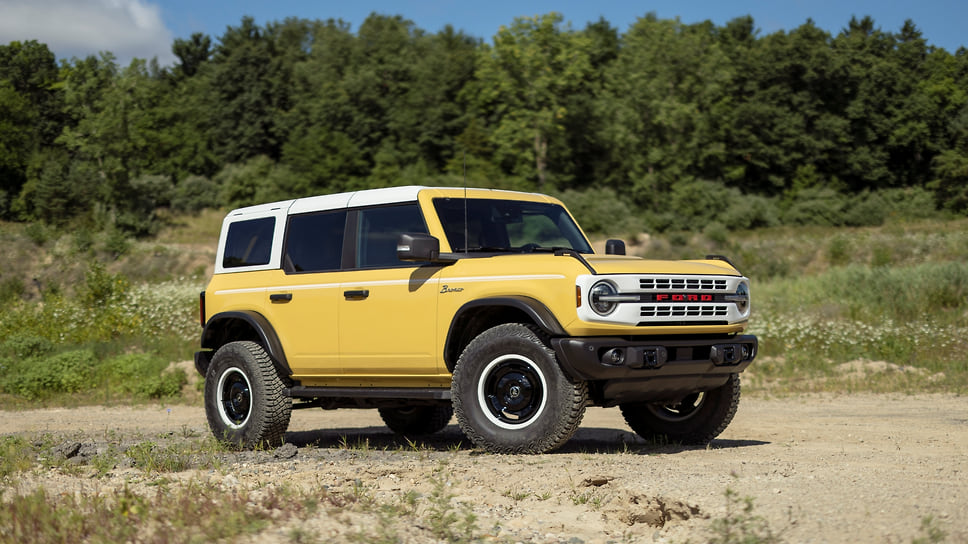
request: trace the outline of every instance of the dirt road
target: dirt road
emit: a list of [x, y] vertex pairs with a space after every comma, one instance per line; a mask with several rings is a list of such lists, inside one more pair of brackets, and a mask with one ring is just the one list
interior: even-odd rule
[[[776, 399], [744, 398], [733, 424], [708, 449], [647, 444], [628, 430], [617, 409], [589, 409], [579, 432], [560, 452], [537, 456], [487, 455], [471, 450], [455, 423], [416, 450], [387, 431], [375, 411], [295, 411], [287, 438], [288, 454], [241, 457], [215, 473], [201, 475], [228, 485], [263, 485], [267, 482], [320, 482], [332, 490], [364, 485], [377, 496], [391, 497], [412, 490], [428, 494], [430, 477], [445, 478], [456, 503], [469, 505], [477, 516], [482, 538], [504, 541], [575, 542], [707, 542], [713, 521], [726, 517], [726, 489], [754, 500], [754, 513], [787, 542], [908, 542], [927, 535], [920, 525], [926, 517], [947, 534], [946, 542], [968, 542], [968, 398], [949, 396], [862, 395], [858, 396], [818, 396]], [[0, 413], [0, 434], [64, 433], [76, 440], [97, 442], [110, 434], [149, 438], [208, 434], [203, 411], [195, 406], [58, 409]], [[349, 519], [366, 524], [366, 518], [330, 519], [324, 512], [302, 529], [339, 540]], [[32, 476], [30, 482], [66, 490], [92, 487], [91, 478], [52, 473]], [[287, 541], [279, 531], [257, 537], [258, 542]], [[113, 478], [130, 478], [130, 473], [119, 469]]]

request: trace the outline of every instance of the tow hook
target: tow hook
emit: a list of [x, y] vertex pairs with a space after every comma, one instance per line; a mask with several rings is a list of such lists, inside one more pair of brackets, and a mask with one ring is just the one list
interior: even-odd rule
[[751, 345], [746, 344], [717, 344], [710, 347], [710, 359], [716, 366], [735, 365], [745, 360], [752, 359], [753, 354]]

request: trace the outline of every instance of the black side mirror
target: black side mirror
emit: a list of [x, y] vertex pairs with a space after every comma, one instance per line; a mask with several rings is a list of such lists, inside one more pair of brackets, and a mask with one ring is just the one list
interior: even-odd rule
[[616, 239], [610, 239], [606, 241], [605, 253], [609, 255], [626, 255], [626, 247], [624, 241]]
[[400, 261], [435, 261], [439, 257], [440, 249], [439, 240], [432, 236], [426, 234], [414, 233], [405, 233], [400, 235], [397, 244], [397, 256]]

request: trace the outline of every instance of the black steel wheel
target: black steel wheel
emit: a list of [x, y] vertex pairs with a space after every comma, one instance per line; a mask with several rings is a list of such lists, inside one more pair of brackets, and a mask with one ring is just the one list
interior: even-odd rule
[[462, 430], [475, 445], [488, 451], [502, 453], [543, 453], [560, 447], [574, 434], [581, 422], [587, 399], [587, 388], [585, 382], [572, 382], [562, 371], [539, 329], [531, 325], [512, 323], [496, 326], [483, 332], [468, 344], [458, 361], [454, 371], [452, 387], [454, 410]]
[[282, 444], [284, 435], [289, 423], [292, 405], [290, 399], [283, 394], [285, 384], [263, 348], [254, 342], [243, 341], [226, 344], [217, 351], [213, 358], [206, 375], [205, 392], [205, 406], [208, 423], [215, 437], [243, 448], [253, 448], [263, 446], [275, 447]]

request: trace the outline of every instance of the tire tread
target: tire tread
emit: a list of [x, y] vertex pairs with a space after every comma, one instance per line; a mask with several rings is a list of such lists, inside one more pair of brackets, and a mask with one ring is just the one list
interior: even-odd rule
[[[548, 347], [548, 339], [542, 330], [533, 324], [513, 323], [506, 323], [484, 331], [467, 346], [456, 364], [453, 375], [453, 397], [454, 411], [458, 417], [458, 422], [462, 430], [474, 444], [492, 453], [518, 454], [523, 453], [545, 453], [559, 448], [569, 440], [577, 430], [583, 418], [588, 398], [587, 384], [583, 382], [571, 382], [558, 367], [554, 351]], [[540, 347], [551, 360], [560, 374], [558, 394], [565, 396], [563, 409], [554, 414], [555, 420], [554, 431], [531, 441], [515, 443], [496, 442], [490, 439], [477, 429], [467, 415], [464, 405], [465, 401], [471, 403], [476, 402], [475, 398], [463, 399], [457, 387], [464, 380], [467, 366], [466, 360], [475, 357], [478, 351], [485, 349], [493, 342], [506, 342], [509, 337], [517, 337]]]

